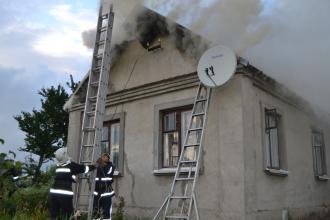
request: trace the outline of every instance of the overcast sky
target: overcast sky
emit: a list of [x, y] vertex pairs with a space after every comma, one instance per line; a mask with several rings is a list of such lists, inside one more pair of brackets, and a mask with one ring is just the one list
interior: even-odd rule
[[[94, 27], [97, 18], [98, 0], [31, 0], [27, 1], [17, 0], [2, 0], [0, 6], [0, 98], [1, 102], [0, 107], [0, 138], [5, 139], [5, 145], [0, 147], [1, 151], [8, 152], [8, 149], [15, 149], [24, 145], [24, 135], [18, 128], [18, 124], [13, 118], [14, 115], [18, 115], [22, 111], [26, 111], [31, 112], [32, 108], [40, 108], [40, 98], [36, 93], [43, 87], [47, 87], [61, 83], [63, 86], [69, 79], [69, 74], [73, 74], [75, 81], [80, 80], [87, 71], [90, 65], [91, 51], [84, 47], [82, 43], [81, 33], [85, 30]], [[18, 159], [23, 159], [23, 155], [18, 153]]]
[[[157, 1], [147, 0], [146, 4], [165, 15], [169, 15], [194, 31], [215, 42], [227, 45], [260, 69], [304, 97], [314, 105], [318, 106], [326, 112], [330, 113], [330, 72], [330, 24], [330, 0], [324, 0], [311, 1], [307, 0], [196, 0], [183, 1], [175, 0], [161, 0]], [[91, 61], [91, 51], [82, 44], [81, 32], [95, 28], [98, 8], [98, 0], [2, 0], [0, 6], [0, 136], [5, 141], [5, 145], [0, 147], [0, 151], [6, 152], [24, 145], [24, 136], [13, 117], [23, 111], [29, 111], [40, 106], [40, 98], [36, 93], [41, 88], [60, 83], [65, 84], [69, 79], [69, 74], [73, 74], [75, 80], [81, 80], [89, 68]], [[115, 0], [122, 3], [123, 7], [129, 8], [141, 0]], [[116, 19], [125, 19], [125, 13], [117, 13]], [[18, 158], [23, 160], [23, 155], [19, 154]]]

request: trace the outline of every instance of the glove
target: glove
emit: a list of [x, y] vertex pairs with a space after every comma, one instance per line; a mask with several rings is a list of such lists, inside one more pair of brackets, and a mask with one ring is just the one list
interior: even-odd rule
[[91, 171], [92, 171], [96, 169], [96, 166], [94, 165], [89, 165], [90, 172]]

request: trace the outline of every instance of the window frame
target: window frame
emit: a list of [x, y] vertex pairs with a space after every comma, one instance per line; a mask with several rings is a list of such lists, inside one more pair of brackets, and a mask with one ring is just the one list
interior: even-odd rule
[[[311, 131], [311, 145], [312, 149], [313, 165], [314, 176], [318, 179], [321, 180], [327, 180], [330, 178], [328, 177], [327, 176], [327, 164], [326, 157], [325, 140], [323, 131], [319, 129], [312, 128]], [[321, 156], [322, 160], [321, 163], [322, 169], [321, 174], [318, 173], [317, 166], [317, 159], [316, 155], [315, 150], [316, 147], [320, 147], [321, 149]], [[321, 139], [322, 141], [321, 146], [316, 146], [314, 144], [314, 135], [321, 135]]]
[[[160, 116], [160, 129], [159, 134], [160, 132], [162, 146], [161, 147], [162, 152], [161, 163], [161, 168], [176, 168], [177, 166], [178, 165], [169, 164], [169, 166], [164, 166], [164, 138], [164, 134], [168, 133], [177, 132], [178, 134], [178, 146], [179, 158], [182, 150], [182, 140], [183, 136], [182, 131], [182, 117], [182, 113], [190, 110], [192, 111], [194, 106], [190, 105], [186, 105], [184, 106], [176, 107], [168, 109], [162, 110], [161, 109]], [[165, 120], [164, 116], [170, 113], [174, 113], [175, 115], [174, 123], [175, 121], [174, 129], [172, 130], [166, 130], [165, 127]], [[171, 158], [169, 158], [169, 161], [171, 161]], [[170, 153], [170, 148], [169, 151]]]
[[162, 138], [161, 127], [162, 123], [160, 123], [161, 119], [161, 112], [165, 110], [170, 109], [178, 108], [186, 106], [193, 106], [194, 100], [194, 98], [186, 98], [188, 99], [183, 99], [175, 101], [158, 104], [154, 105], [154, 131], [153, 135], [154, 139], [153, 158], [153, 171], [154, 175], [171, 175], [175, 173], [176, 169], [176, 167], [172, 167], [166, 168], [162, 167], [162, 158]]
[[[281, 176], [287, 176], [289, 173], [287, 166], [286, 148], [285, 129], [285, 116], [283, 111], [277, 106], [272, 105], [263, 103], [261, 103], [262, 130], [261, 129], [262, 135], [262, 142], [263, 160], [263, 164], [264, 170], [267, 174]], [[278, 167], [270, 166], [271, 159], [269, 154], [271, 150], [270, 148], [268, 153], [267, 149], [267, 145], [266, 147], [267, 141], [267, 135], [266, 131], [267, 127], [266, 118], [266, 113], [267, 109], [270, 110], [275, 110], [277, 119], [276, 118], [277, 128], [276, 126], [277, 132], [277, 139], [278, 163]]]
[[[116, 169], [114, 173], [115, 176], [123, 176], [124, 172], [124, 151], [125, 127], [125, 112], [120, 112], [122, 113], [118, 113], [105, 115], [103, 122], [103, 126], [107, 124], [109, 124], [110, 127], [111, 125], [112, 124], [120, 122], [119, 123], [119, 127], [120, 125], [119, 132], [120, 136], [119, 137], [119, 152], [118, 167], [116, 167]], [[111, 141], [111, 133], [109, 128], [109, 137], [109, 141]], [[110, 148], [110, 144], [109, 142], [109, 146]]]
[[[264, 109], [265, 121], [265, 148], [268, 148], [268, 153], [266, 149], [266, 165], [268, 169], [273, 169], [278, 170], [280, 169], [282, 165], [281, 152], [280, 145], [281, 147], [280, 141], [280, 137], [279, 133], [280, 127], [279, 123], [281, 119], [281, 115], [277, 113], [276, 107], [271, 109], [266, 108]], [[275, 143], [272, 141], [274, 137], [271, 136], [275, 136], [276, 141]], [[273, 117], [272, 121], [274, 122], [271, 122], [271, 117]], [[270, 125], [273, 123], [275, 125]]]

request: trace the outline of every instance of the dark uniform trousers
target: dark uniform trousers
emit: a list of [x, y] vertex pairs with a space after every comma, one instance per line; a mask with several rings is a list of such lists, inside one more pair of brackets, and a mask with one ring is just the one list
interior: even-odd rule
[[51, 219], [69, 219], [70, 217], [73, 213], [73, 196], [71, 195], [64, 195], [52, 193], [50, 195], [50, 201], [51, 205], [50, 210]]
[[105, 166], [97, 168], [97, 172], [95, 189], [94, 196], [94, 210], [97, 214], [97, 216], [102, 216], [104, 220], [105, 219], [111, 219], [112, 207], [112, 198], [115, 194], [111, 186], [113, 179], [114, 168], [113, 164], [110, 162], [105, 165]]
[[72, 216], [73, 212], [73, 198], [72, 183], [75, 182], [76, 175], [82, 173], [86, 173], [95, 168], [94, 166], [90, 165], [89, 166], [78, 164], [73, 162], [69, 162], [65, 164], [58, 164], [56, 170], [55, 178], [54, 183], [50, 191], [50, 216], [52, 220], [57, 220], [68, 219]]

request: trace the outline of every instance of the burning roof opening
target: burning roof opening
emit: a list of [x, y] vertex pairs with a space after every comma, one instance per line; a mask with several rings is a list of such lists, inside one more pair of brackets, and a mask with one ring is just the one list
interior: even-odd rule
[[149, 44], [153, 43], [156, 39], [157, 38], [161, 36], [168, 36], [169, 34], [168, 25], [165, 17], [164, 17], [160, 15], [155, 12], [145, 9], [142, 13], [137, 16], [136, 23], [136, 28], [137, 38], [140, 42], [143, 47], [147, 48]]

